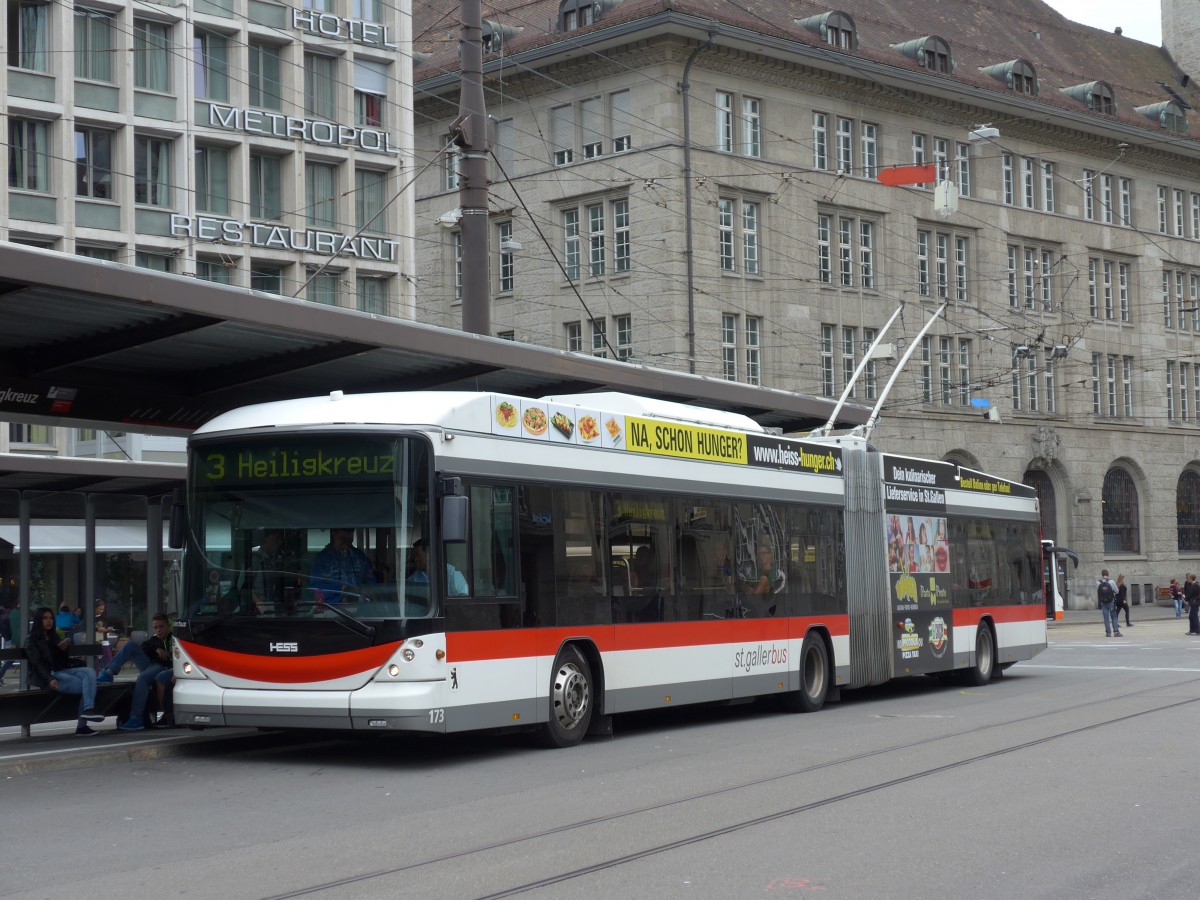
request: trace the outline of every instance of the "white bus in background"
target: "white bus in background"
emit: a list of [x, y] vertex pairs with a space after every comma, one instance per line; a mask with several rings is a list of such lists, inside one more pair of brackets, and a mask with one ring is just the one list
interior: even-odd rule
[[[201, 427], [189, 440], [189, 477], [183, 563], [183, 611], [177, 624], [175, 715], [180, 724], [441, 732], [531, 726], [551, 745], [570, 746], [626, 711], [772, 695], [787, 708], [812, 712], [847, 689], [908, 675], [958, 672], [975, 685], [1047, 646], [1036, 498], [1031, 488], [946, 463], [879, 453], [860, 438], [790, 439], [771, 434], [741, 415], [618, 394], [525, 398], [495, 394], [430, 392], [329, 396], [265, 404], [230, 412]], [[330, 534], [348, 529], [355, 549], [340, 552]]]

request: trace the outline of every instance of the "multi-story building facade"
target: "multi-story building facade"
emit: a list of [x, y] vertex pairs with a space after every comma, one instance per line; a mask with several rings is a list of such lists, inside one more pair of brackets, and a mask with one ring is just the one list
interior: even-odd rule
[[[903, 353], [913, 351], [888, 400], [875, 441], [881, 448], [953, 460], [1037, 486], [1047, 535], [1082, 554], [1073, 607], [1094, 604], [1094, 575], [1102, 566], [1127, 576], [1135, 603], [1200, 562], [1200, 134], [1188, 72], [1159, 48], [1070, 22], [1037, 0], [1007, 0], [976, 6], [933, 0], [906, 22], [877, 0], [743, 4], [707, 0], [497, 0], [485, 12], [485, 82], [493, 135], [490, 256], [494, 330], [501, 336], [836, 398], [898, 305], [904, 309], [854, 388], [856, 402], [875, 403]], [[434, 3], [415, 7], [417, 150], [423, 166], [417, 201], [419, 318], [455, 327], [460, 319], [463, 253], [455, 220], [459, 161], [442, 150], [457, 110], [457, 39]], [[927, 184], [888, 188], [879, 173], [914, 164], [933, 167]], [[1196, 24], [1195, 4], [1164, 0], [1164, 20]], [[917, 334], [944, 304], [930, 331]]]
[[[39, 0], [7, 0], [4, 43], [7, 64], [0, 71], [7, 178], [0, 182], [0, 239], [388, 316], [412, 317], [412, 175], [411, 19], [408, 7], [371, 0], [298, 0], [294, 6], [263, 0], [212, 0], [56, 3]], [[183, 462], [181, 438], [16, 422], [0, 426], [0, 453]], [[33, 532], [35, 600], [83, 603], [83, 529], [47, 527]], [[100, 528], [98, 572], [108, 573], [110, 616], [132, 625], [146, 618], [113, 612], [132, 603], [134, 576], [111, 574], [144, 567], [145, 553], [129, 552], [124, 535], [106, 526]], [[0, 595], [15, 591], [15, 561], [5, 562]], [[16, 533], [7, 498], [0, 526]]]
[[411, 177], [411, 63], [408, 51], [411, 21], [406, 9], [372, 0], [310, 0], [297, 8], [264, 0], [59, 4], [29, 0], [7, 2], [7, 65], [0, 73], [9, 174], [0, 191], [0, 238], [385, 315], [410, 315], [413, 295], [401, 261], [411, 259], [411, 199], [403, 187]]

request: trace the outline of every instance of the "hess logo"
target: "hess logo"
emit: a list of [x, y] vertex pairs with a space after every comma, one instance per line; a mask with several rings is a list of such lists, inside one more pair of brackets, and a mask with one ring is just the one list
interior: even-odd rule
[[273, 642], [269, 644], [269, 652], [288, 653], [298, 653], [298, 642]]

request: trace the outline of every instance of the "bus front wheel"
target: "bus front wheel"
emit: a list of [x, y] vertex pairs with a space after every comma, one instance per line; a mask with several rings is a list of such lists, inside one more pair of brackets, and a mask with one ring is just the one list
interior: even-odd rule
[[551, 679], [549, 719], [542, 732], [543, 743], [550, 747], [565, 748], [578, 744], [586, 734], [593, 714], [592, 678], [589, 663], [575, 647], [565, 647], [556, 657]]
[[986, 622], [980, 622], [977, 628], [975, 659], [973, 666], [963, 672], [963, 678], [966, 684], [973, 686], [982, 686], [988, 684], [992, 679], [995, 669], [995, 645], [991, 630]]
[[785, 708], [793, 712], [815, 712], [821, 709], [828, 695], [829, 681], [828, 654], [823, 640], [816, 634], [809, 634], [805, 639], [800, 652], [799, 672], [800, 686], [799, 690], [786, 695], [784, 699]]

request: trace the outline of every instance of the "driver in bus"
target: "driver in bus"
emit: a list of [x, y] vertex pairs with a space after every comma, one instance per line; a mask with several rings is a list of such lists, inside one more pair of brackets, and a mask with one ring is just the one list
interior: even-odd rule
[[335, 528], [330, 528], [330, 542], [314, 557], [311, 569], [311, 586], [315, 593], [318, 603], [341, 603], [343, 590], [360, 585], [375, 584], [377, 580], [370, 561], [364, 552], [353, 545], [354, 532], [352, 528]]
[[[786, 575], [774, 562], [774, 551], [770, 544], [761, 542], [756, 546], [756, 562], [744, 569], [741, 575], [747, 594], [770, 597], [783, 591], [786, 586]], [[775, 615], [777, 605], [773, 604], [765, 610], [767, 615]]]

